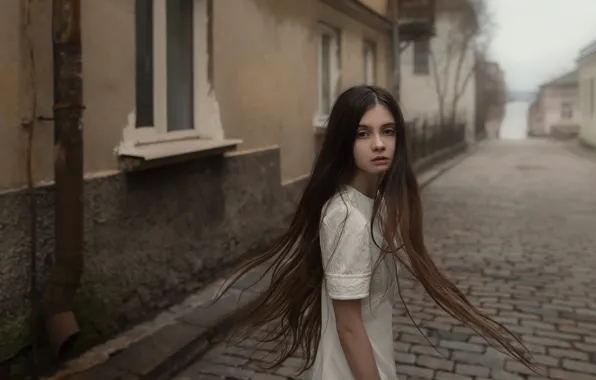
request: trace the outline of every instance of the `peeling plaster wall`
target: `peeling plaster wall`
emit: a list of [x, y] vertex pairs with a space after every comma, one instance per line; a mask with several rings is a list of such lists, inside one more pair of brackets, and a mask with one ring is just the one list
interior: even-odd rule
[[[76, 296], [75, 311], [83, 333], [74, 350], [79, 351], [132, 324], [145, 319], [199, 288], [212, 279], [215, 273], [236, 261], [240, 255], [267, 245], [277, 238], [291, 215], [303, 181], [286, 186], [281, 185], [278, 148], [232, 157], [218, 157], [126, 175], [122, 174], [87, 180], [85, 186], [85, 268], [81, 286]], [[25, 191], [0, 194], [0, 252], [2, 256], [0, 273], [0, 362], [28, 344], [28, 196]], [[53, 187], [43, 187], [38, 190], [40, 284], [46, 281], [52, 259], [54, 214], [53, 209]]]
[[[123, 129], [134, 106], [134, 0], [107, 0], [103, 1], [83, 0], [81, 13], [82, 25], [84, 100], [86, 108], [83, 119], [85, 171], [88, 175], [116, 171], [117, 161], [113, 151], [120, 141]], [[28, 57], [28, 44], [33, 43], [35, 58], [35, 76], [37, 91], [38, 115], [52, 117], [53, 92], [53, 74], [51, 28], [51, 0], [41, 0], [32, 2], [32, 40], [27, 39], [21, 17], [20, 2], [10, 2], [3, 6], [0, 16], [0, 37], [3, 47], [0, 52], [0, 97], [12, 94], [9, 99], [0, 99], [0, 139], [9, 149], [0, 149], [0, 189], [20, 187], [25, 184], [25, 158], [26, 137], [20, 126], [21, 118], [29, 115], [32, 92], [32, 86], [28, 79], [31, 66]], [[53, 122], [40, 122], [35, 129], [34, 160], [34, 175], [36, 182], [53, 181]], [[109, 27], [105, 26], [109, 19]]]
[[316, 80], [316, 5], [319, 0], [305, 0], [298, 2], [284, 2], [283, 6], [277, 1], [256, 0], [256, 1], [214, 2], [214, 85], [220, 104], [221, 117], [228, 138], [240, 138], [245, 142], [238, 147], [240, 151], [247, 151], [264, 146], [277, 145], [281, 146], [282, 180], [290, 180], [309, 173], [314, 153], [314, 131], [312, 120], [316, 106], [317, 85]]
[[[208, 94], [210, 134], [215, 137], [239, 138], [245, 140], [238, 153], [129, 174], [119, 173], [114, 149], [121, 143], [124, 128], [135, 123], [134, 0], [82, 0], [83, 41], [85, 173], [85, 267], [82, 285], [76, 297], [76, 311], [83, 333], [74, 350], [79, 351], [160, 310], [202, 286], [213, 274], [245, 253], [266, 245], [276, 238], [294, 209], [295, 201], [311, 167], [317, 139], [312, 122], [316, 107], [317, 82], [316, 27], [320, 20], [340, 28], [341, 89], [364, 81], [363, 39], [377, 42], [377, 84], [389, 87], [389, 35], [373, 30], [315, 0], [280, 4], [279, 0], [213, 1], [213, 91]], [[32, 85], [27, 81], [31, 65], [25, 57], [29, 41], [25, 40], [19, 2], [9, 2], [0, 13], [0, 137], [3, 147], [0, 151], [0, 341], [0, 362], [28, 345], [28, 198], [23, 190], [26, 136], [19, 125], [28, 112]], [[39, 283], [43, 287], [51, 266], [54, 243], [53, 158], [53, 125], [46, 122], [36, 126], [34, 176], [38, 183]], [[52, 84], [51, 0], [34, 1], [32, 43], [35, 49], [38, 115], [52, 116], [53, 89]]]
[[[197, 99], [200, 130], [205, 137], [243, 139], [240, 151], [276, 145], [282, 148], [282, 180], [290, 181], [308, 174], [315, 154], [316, 137], [313, 121], [317, 107], [317, 22], [322, 21], [339, 29], [341, 72], [337, 79], [340, 90], [364, 82], [363, 39], [374, 41], [376, 45], [376, 66], [377, 84], [390, 88], [390, 42], [388, 34], [376, 31], [316, 0], [280, 4], [272, 0], [253, 0], [240, 2], [213, 1], [213, 83], [200, 83], [212, 91], [202, 93]], [[84, 99], [86, 107], [83, 118], [85, 171], [88, 176], [106, 175], [118, 171], [118, 163], [114, 151], [134, 129], [135, 113], [134, 0], [82, 1]], [[27, 110], [32, 86], [26, 81], [29, 65], [25, 56], [27, 43], [21, 30], [19, 5], [12, 3], [0, 15], [3, 45], [0, 55], [0, 83], [3, 95], [19, 93], [18, 97], [10, 96], [0, 103], [0, 136], [10, 149], [0, 150], [0, 189], [19, 187], [25, 184], [24, 155], [26, 137], [19, 125]], [[35, 48], [38, 114], [52, 117], [53, 87], [51, 32], [51, 0], [33, 1], [33, 43]], [[34, 175], [37, 182], [53, 181], [53, 124], [45, 121], [36, 128], [34, 163]], [[197, 55], [196, 65], [200, 69], [206, 66], [205, 55]], [[197, 48], [206, 48], [206, 44], [198, 43]]]

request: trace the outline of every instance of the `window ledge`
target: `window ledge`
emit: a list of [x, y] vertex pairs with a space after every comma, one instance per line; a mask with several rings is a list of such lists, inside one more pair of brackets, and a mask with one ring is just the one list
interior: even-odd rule
[[243, 140], [231, 139], [216, 140], [202, 139], [185, 139], [187, 140], [166, 141], [148, 144], [129, 146], [122, 146], [118, 148], [117, 153], [120, 158], [120, 166], [122, 170], [127, 171], [141, 170], [152, 167], [165, 165], [177, 162], [185, 161], [207, 156], [211, 156], [221, 154], [235, 149]]
[[318, 116], [313, 119], [313, 126], [316, 134], [323, 134], [325, 131], [327, 126], [328, 116]]

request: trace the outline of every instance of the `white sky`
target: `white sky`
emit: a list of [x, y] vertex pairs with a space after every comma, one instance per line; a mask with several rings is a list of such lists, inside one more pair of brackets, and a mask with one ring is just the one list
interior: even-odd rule
[[496, 24], [490, 54], [491, 59], [498, 61], [505, 72], [508, 90], [536, 90], [541, 83], [573, 69], [580, 49], [596, 39], [596, 0], [488, 0], [491, 13]]

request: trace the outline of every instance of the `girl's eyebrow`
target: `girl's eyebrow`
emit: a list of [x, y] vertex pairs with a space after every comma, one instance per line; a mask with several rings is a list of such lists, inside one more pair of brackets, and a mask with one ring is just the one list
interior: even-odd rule
[[[394, 122], [387, 122], [383, 124], [382, 123], [381, 127], [395, 127], [396, 125], [396, 123]], [[359, 124], [358, 128], [373, 128], [365, 124]]]

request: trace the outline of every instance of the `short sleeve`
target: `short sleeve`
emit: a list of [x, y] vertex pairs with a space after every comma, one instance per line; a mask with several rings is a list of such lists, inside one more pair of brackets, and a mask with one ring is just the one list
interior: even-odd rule
[[321, 248], [327, 291], [331, 298], [344, 300], [365, 298], [369, 296], [371, 278], [370, 233], [366, 219], [359, 213], [346, 207], [341, 207], [329, 210], [324, 217], [321, 224], [320, 238]]

